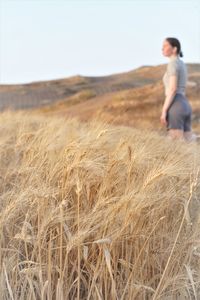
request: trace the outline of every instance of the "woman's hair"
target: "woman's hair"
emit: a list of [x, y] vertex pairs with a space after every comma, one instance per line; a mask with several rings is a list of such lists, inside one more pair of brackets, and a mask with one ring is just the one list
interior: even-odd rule
[[176, 38], [171, 37], [167, 37], [166, 40], [169, 42], [172, 47], [177, 47], [177, 54], [181, 57], [183, 57], [183, 53], [181, 49], [181, 45], [178, 39]]

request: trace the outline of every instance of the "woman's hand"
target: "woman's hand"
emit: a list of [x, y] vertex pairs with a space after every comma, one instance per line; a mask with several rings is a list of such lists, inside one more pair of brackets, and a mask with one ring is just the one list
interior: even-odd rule
[[166, 121], [167, 112], [166, 111], [162, 111], [162, 113], [160, 117], [160, 120], [163, 125], [167, 125], [167, 119]]

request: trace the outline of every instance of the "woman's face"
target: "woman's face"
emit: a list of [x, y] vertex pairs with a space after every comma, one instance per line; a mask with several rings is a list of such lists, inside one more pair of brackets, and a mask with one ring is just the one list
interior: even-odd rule
[[172, 47], [170, 43], [166, 40], [164, 40], [163, 43], [162, 47], [162, 51], [163, 55], [168, 57], [172, 55], [176, 55], [176, 47]]

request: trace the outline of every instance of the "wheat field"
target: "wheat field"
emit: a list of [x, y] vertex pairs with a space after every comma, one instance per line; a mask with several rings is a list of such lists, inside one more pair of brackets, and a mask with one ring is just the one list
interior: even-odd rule
[[7, 110], [0, 113], [0, 272], [0, 299], [34, 300], [39, 299], [45, 300], [84, 299], [118, 299], [122, 300], [131, 299], [200, 299], [200, 171], [200, 145], [192, 143], [188, 144], [182, 141], [171, 141], [155, 132], [122, 126], [116, 126], [96, 120], [82, 123], [75, 118], [46, 117], [28, 112]]

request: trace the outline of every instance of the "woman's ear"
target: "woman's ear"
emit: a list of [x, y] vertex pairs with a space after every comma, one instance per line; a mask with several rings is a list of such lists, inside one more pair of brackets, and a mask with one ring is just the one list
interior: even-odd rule
[[176, 51], [175, 52], [177, 55], [177, 47], [176, 46], [174, 47]]

